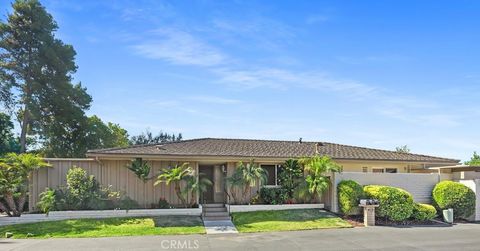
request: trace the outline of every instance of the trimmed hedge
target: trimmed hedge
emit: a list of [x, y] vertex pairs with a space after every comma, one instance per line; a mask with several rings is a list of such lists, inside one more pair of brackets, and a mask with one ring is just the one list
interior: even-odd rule
[[452, 208], [454, 212], [454, 216], [456, 219], [461, 218], [467, 218], [471, 216], [475, 211], [475, 193], [471, 189], [464, 185], [458, 182], [448, 181], [442, 181], [435, 186], [432, 192], [432, 195], [435, 205], [441, 210]]
[[413, 219], [421, 221], [427, 221], [432, 219], [436, 217], [437, 211], [434, 206], [427, 204], [415, 203], [414, 206], [412, 216]]
[[412, 195], [408, 192], [402, 189], [394, 187], [374, 185], [369, 185], [364, 187], [364, 191], [367, 197], [379, 200], [380, 205], [378, 208], [378, 216], [394, 221], [403, 221], [411, 217], [413, 210], [414, 204]]
[[359, 213], [359, 209], [358, 204], [359, 204], [359, 200], [365, 196], [362, 186], [356, 182], [352, 180], [343, 180], [337, 184], [338, 201], [339, 207], [341, 211], [344, 215], [354, 215]]

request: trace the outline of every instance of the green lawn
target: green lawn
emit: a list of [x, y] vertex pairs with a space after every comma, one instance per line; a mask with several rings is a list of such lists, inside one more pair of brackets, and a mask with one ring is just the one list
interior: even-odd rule
[[286, 231], [297, 230], [322, 229], [325, 228], [347, 228], [352, 227], [349, 223], [330, 213], [316, 209], [303, 209], [301, 210], [262, 211], [250, 212], [233, 213], [233, 222], [239, 232], [247, 233], [252, 232]]
[[140, 218], [119, 218], [97, 219], [88, 219], [68, 220], [33, 223], [13, 225], [0, 227], [0, 237], [4, 239], [6, 231], [14, 234], [13, 238], [27, 238], [28, 233], [34, 234], [32, 238], [39, 238], [94, 237], [127, 236], [154, 235], [202, 234], [206, 232], [199, 217], [187, 217], [189, 216], [176, 217], [168, 216], [170, 217]]

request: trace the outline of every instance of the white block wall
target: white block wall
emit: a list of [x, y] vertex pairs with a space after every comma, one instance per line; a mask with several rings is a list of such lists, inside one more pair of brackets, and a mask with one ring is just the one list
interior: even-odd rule
[[476, 195], [476, 207], [475, 214], [473, 215], [471, 220], [478, 221], [480, 221], [480, 179], [477, 179], [473, 180], [461, 180], [457, 181], [465, 185], [474, 191]]
[[431, 194], [434, 187], [440, 180], [451, 180], [451, 174], [431, 174], [409, 173], [370, 173], [348, 172], [342, 172], [344, 173], [335, 174], [334, 183], [334, 193], [332, 197], [333, 202], [332, 205], [332, 211], [338, 212], [338, 207], [336, 189], [338, 183], [343, 180], [353, 180], [362, 185], [383, 185], [397, 187], [401, 188], [411, 193], [415, 201], [421, 203], [431, 203]]

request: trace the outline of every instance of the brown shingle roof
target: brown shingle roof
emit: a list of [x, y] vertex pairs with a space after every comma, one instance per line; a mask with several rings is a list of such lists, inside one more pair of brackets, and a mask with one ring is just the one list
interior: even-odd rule
[[[281, 141], [269, 140], [233, 139], [204, 138], [169, 143], [133, 146], [124, 148], [114, 148], [91, 150], [86, 154], [89, 156], [106, 155], [141, 155], [174, 156], [197, 156], [263, 158], [291, 158], [314, 155], [316, 142]], [[320, 142], [318, 148], [319, 154], [323, 155], [327, 155], [335, 159], [366, 160], [410, 161], [421, 162], [459, 163], [459, 160], [422, 155], [375, 149], [330, 143], [324, 142]]]

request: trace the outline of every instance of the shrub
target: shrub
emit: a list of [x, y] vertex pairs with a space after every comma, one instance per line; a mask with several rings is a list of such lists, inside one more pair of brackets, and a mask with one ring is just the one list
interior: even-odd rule
[[373, 185], [369, 185], [364, 187], [364, 191], [367, 197], [379, 200], [380, 205], [378, 208], [378, 216], [394, 221], [403, 221], [409, 218], [412, 214], [414, 204], [412, 195], [406, 191], [402, 189], [394, 187]]
[[260, 198], [264, 203], [269, 204], [273, 204], [273, 205], [277, 204], [281, 204], [288, 199], [288, 194], [286, 190], [282, 188], [274, 187], [262, 187], [260, 190]]
[[351, 180], [342, 180], [337, 186], [338, 200], [339, 206], [342, 213], [346, 215], [354, 215], [359, 213], [359, 209], [358, 205], [360, 199], [364, 197], [363, 187], [355, 181]]
[[66, 177], [67, 181], [68, 196], [72, 196], [71, 197], [72, 202], [76, 202], [76, 206], [80, 209], [87, 209], [90, 207], [97, 205], [97, 193], [100, 188], [98, 183], [95, 179], [93, 175], [89, 176], [85, 170], [77, 167], [72, 167], [68, 172]]
[[160, 198], [157, 204], [152, 203], [151, 207], [155, 209], [167, 209], [172, 208], [171, 206], [166, 199], [162, 198]]
[[261, 199], [259, 194], [258, 193], [250, 199], [250, 204], [255, 205], [255, 204], [259, 204], [261, 203]]
[[464, 185], [458, 182], [448, 181], [442, 181], [435, 186], [432, 192], [432, 196], [435, 204], [440, 210], [451, 208], [454, 210], [454, 218], [467, 218], [471, 216], [475, 211], [475, 193], [471, 189]]
[[[113, 191], [111, 186], [105, 187], [101, 187], [94, 177], [95, 176], [87, 175], [86, 171], [80, 168], [73, 167], [67, 172], [67, 186], [54, 190], [54, 195], [55, 199], [54, 208], [52, 207], [49, 209], [62, 210], [96, 210], [119, 209], [123, 209], [127, 210], [139, 207], [138, 203], [121, 192]], [[48, 195], [52, 195], [50, 191]], [[48, 200], [46, 196], [44, 200]]]
[[55, 194], [55, 190], [47, 188], [45, 191], [40, 194], [40, 201], [38, 202], [38, 206], [42, 212], [46, 214], [48, 216], [50, 211], [54, 209], [55, 207], [56, 201]]
[[413, 218], [416, 220], [423, 221], [427, 221], [432, 219], [435, 218], [437, 212], [434, 206], [427, 204], [415, 203], [414, 206], [412, 214], [412, 218]]
[[293, 159], [289, 159], [284, 163], [279, 171], [278, 176], [279, 181], [281, 185], [286, 191], [289, 199], [292, 199], [294, 196], [294, 192], [304, 177], [303, 176], [303, 169], [298, 160]]

